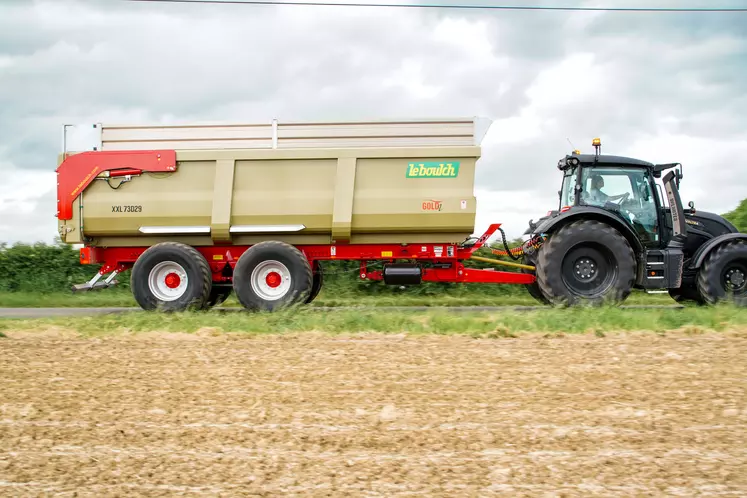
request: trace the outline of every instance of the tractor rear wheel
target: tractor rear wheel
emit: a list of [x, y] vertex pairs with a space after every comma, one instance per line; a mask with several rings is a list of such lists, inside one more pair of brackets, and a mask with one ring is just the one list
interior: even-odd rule
[[537, 273], [538, 286], [547, 300], [553, 304], [562, 305], [620, 303], [630, 295], [634, 284], [636, 272], [636, 261], [634, 253], [628, 241], [613, 227], [595, 220], [583, 220], [570, 223], [551, 235], [549, 239], [539, 250]]
[[302, 252], [292, 245], [276, 241], [266, 241], [254, 245], [241, 255], [233, 272], [233, 286], [237, 299], [246, 309], [254, 311], [273, 311], [303, 303], [307, 300], [312, 290], [313, 274], [308, 260]]
[[729, 301], [738, 306], [747, 306], [747, 243], [743, 241], [734, 241], [723, 244], [712, 251], [703, 264], [699, 271], [697, 284], [700, 295], [705, 299], [708, 304], [714, 304], [724, 301]]
[[[527, 291], [534, 299], [543, 304], [551, 304], [543, 294], [536, 279], [534, 283], [525, 285]], [[530, 256], [525, 255], [523, 259], [522, 263], [526, 265], [535, 266], [536, 268], [536, 260]], [[522, 269], [522, 273], [536, 275], [536, 270], [532, 271], [527, 269]]]

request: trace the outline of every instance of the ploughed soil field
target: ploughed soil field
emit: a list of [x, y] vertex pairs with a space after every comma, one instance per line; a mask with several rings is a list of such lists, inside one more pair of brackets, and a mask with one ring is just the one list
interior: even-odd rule
[[546, 336], [530, 333], [513, 338], [478, 339], [467, 337], [383, 335], [336, 336], [304, 334], [284, 336], [241, 336], [205, 334], [146, 334], [100, 338], [82, 338], [59, 333], [7, 332], [0, 345], [0, 496], [746, 496], [747, 488], [747, 332]]

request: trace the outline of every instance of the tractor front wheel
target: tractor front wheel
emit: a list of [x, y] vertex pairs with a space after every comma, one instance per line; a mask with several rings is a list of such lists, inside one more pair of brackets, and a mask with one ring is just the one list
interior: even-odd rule
[[747, 306], [747, 243], [742, 240], [725, 243], [713, 250], [699, 270], [697, 286], [700, 294], [710, 305], [725, 301], [729, 301], [738, 306]]
[[698, 305], [702, 305], [706, 303], [695, 286], [688, 286], [675, 289], [669, 289], [668, 293], [673, 300], [681, 304], [692, 302]]
[[583, 220], [568, 224], [557, 231], [549, 239], [539, 250], [537, 277], [538, 286], [547, 300], [553, 304], [570, 306], [581, 304], [598, 305], [604, 303], [620, 303], [630, 295], [634, 284], [636, 272], [636, 262], [634, 253], [628, 241], [614, 228], [604, 223], [592, 220]]

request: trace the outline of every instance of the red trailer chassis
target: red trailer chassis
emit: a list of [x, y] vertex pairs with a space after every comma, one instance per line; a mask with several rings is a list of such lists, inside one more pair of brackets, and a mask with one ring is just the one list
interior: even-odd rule
[[[339, 260], [360, 261], [359, 278], [377, 281], [383, 280], [383, 272], [379, 270], [370, 271], [367, 267], [367, 262], [374, 261], [394, 262], [404, 260], [432, 265], [432, 267], [425, 266], [422, 271], [422, 282], [462, 283], [527, 284], [535, 283], [535, 276], [528, 273], [510, 272], [491, 269], [478, 269], [465, 267], [463, 261], [471, 258], [502, 225], [493, 223], [483, 235], [472, 244], [464, 246], [456, 244], [400, 244], [344, 245], [296, 245], [314, 267], [315, 262]], [[97, 275], [87, 284], [76, 286], [74, 290], [89, 290], [94, 287], [105, 287], [112, 283], [116, 275], [131, 268], [148, 247], [107, 248], [88, 246], [80, 249], [80, 260], [81, 264], [102, 265]], [[233, 271], [240, 257], [250, 246], [204, 246], [196, 248], [207, 260], [212, 272], [214, 284], [231, 284]], [[112, 273], [104, 282], [98, 283], [99, 279], [108, 273]]]

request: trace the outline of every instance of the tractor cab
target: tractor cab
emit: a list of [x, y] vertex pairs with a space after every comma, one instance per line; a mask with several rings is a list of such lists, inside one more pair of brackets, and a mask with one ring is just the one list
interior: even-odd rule
[[[600, 154], [601, 142], [598, 138], [594, 140], [595, 154], [583, 154], [575, 151], [558, 162], [558, 168], [564, 173], [559, 196], [559, 214], [572, 210], [589, 209], [603, 210], [617, 218], [633, 230], [643, 246], [651, 249], [666, 246], [671, 239], [672, 227], [670, 210], [666, 205], [661, 185], [657, 184], [655, 179], [660, 178], [663, 171], [678, 166], [678, 163], [659, 165], [637, 159], [619, 156]], [[675, 175], [678, 185], [681, 175], [678, 169]]]

